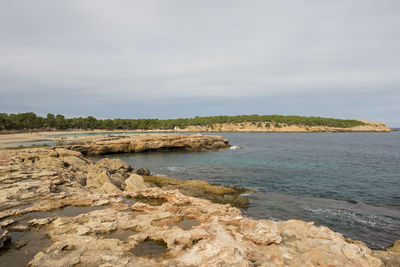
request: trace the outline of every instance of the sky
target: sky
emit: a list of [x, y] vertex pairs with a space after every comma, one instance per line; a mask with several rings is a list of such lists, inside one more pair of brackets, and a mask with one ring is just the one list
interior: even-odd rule
[[222, 115], [255, 114], [265, 115], [274, 114], [315, 116], [372, 120], [385, 122], [392, 127], [400, 127], [400, 0], [274, 0], [247, 1], [225, 0], [157, 0], [136, 1], [132, 0], [65, 0], [0, 0], [0, 112], [10, 113], [31, 112], [44, 116], [48, 113], [63, 114], [67, 117], [94, 116], [98, 118], [171, 118]]

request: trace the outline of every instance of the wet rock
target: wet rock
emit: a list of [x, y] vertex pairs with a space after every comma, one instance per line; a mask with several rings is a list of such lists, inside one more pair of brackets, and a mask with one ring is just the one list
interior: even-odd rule
[[37, 227], [49, 224], [50, 223], [56, 219], [54, 218], [45, 218], [41, 219], [33, 219], [28, 222], [28, 225], [31, 226]]
[[139, 168], [134, 170], [133, 169], [133, 173], [135, 173], [139, 175], [148, 176], [150, 175], [150, 170], [147, 168]]
[[0, 248], [4, 247], [3, 246], [11, 241], [11, 234], [6, 230], [1, 230], [0, 228]]
[[8, 219], [8, 220], [1, 221], [0, 224], [0, 228], [2, 228], [12, 224], [16, 221], [12, 219]]
[[24, 225], [16, 225], [14, 226], [13, 226], [7, 229], [11, 230], [9, 231], [22, 232], [26, 232], [30, 230], [30, 228], [28, 226]]
[[147, 182], [159, 187], [167, 189], [178, 189], [182, 193], [186, 195], [191, 196], [208, 199], [215, 203], [230, 204], [233, 206], [243, 208], [247, 208], [249, 203], [247, 198], [239, 195], [245, 192], [249, 192], [251, 191], [246, 189], [240, 188], [238, 189], [222, 186], [211, 185], [205, 181], [195, 180], [180, 180], [168, 177], [160, 176], [143, 176], [145, 182]]

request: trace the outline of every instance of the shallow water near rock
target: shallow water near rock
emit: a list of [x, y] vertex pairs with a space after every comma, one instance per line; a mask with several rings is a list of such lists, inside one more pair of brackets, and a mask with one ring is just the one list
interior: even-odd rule
[[185, 218], [181, 221], [176, 223], [174, 223], [170, 226], [177, 226], [186, 231], [192, 229], [192, 227], [199, 225], [198, 221], [195, 219], [190, 219], [186, 217], [183, 217]]
[[238, 184], [258, 191], [258, 193], [249, 195], [250, 205], [245, 215], [255, 218], [279, 220], [297, 219], [314, 222], [318, 225], [324, 225], [351, 238], [365, 242], [372, 248], [383, 248], [392, 244], [394, 240], [400, 239], [400, 185], [399, 173], [400, 159], [400, 131], [388, 133], [205, 133], [203, 134], [220, 135], [231, 140], [229, 144], [242, 147], [236, 150], [209, 151], [205, 153], [193, 152], [143, 153], [108, 156], [112, 158], [119, 158], [129, 163], [136, 168], [149, 168], [154, 175], [163, 175], [180, 179], [198, 179], [213, 183], [228, 185]]
[[54, 217], [72, 217], [89, 212], [106, 208], [106, 206], [84, 206], [80, 207], [74, 206], [67, 206], [62, 209], [52, 211], [40, 212], [31, 212], [21, 216], [13, 217], [17, 221], [6, 228], [10, 228], [11, 238], [11, 242], [5, 247], [0, 250], [0, 266], [25, 266], [33, 257], [37, 253], [43, 250], [52, 244], [50, 240], [43, 232], [42, 227], [33, 227], [26, 231], [16, 231], [11, 230], [13, 226], [20, 225], [27, 225], [29, 220], [36, 219], [40, 219]]
[[152, 206], [160, 206], [164, 203], [168, 201], [167, 200], [163, 198], [157, 198], [147, 197], [139, 195], [135, 197], [135, 199], [136, 201], [146, 203]]
[[168, 251], [167, 248], [166, 244], [163, 242], [148, 240], [146, 240], [133, 249], [131, 251], [132, 254], [139, 257], [154, 258], [161, 258], [165, 257]]
[[37, 218], [42, 219], [40, 218], [55, 217], [62, 217], [60, 216], [67, 217], [74, 217], [85, 213], [106, 208], [108, 206], [102, 205], [104, 206], [67, 206], [61, 209], [51, 211], [41, 212], [32, 212], [25, 215], [26, 217], [33, 218]]
[[0, 266], [8, 267], [13, 266], [24, 266], [40, 251], [44, 250], [52, 244], [51, 240], [44, 234], [42, 230], [37, 231], [32, 229], [27, 232], [10, 232], [12, 237], [11, 242], [6, 246], [0, 249]]
[[114, 239], [119, 239], [119, 240], [124, 242], [128, 240], [128, 238], [136, 233], [135, 231], [131, 230], [117, 230], [107, 235], [107, 238]]

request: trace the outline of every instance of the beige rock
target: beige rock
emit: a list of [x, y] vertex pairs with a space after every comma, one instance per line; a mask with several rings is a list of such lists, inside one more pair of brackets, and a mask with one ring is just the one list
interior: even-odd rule
[[182, 131], [201, 132], [389, 132], [392, 130], [383, 123], [370, 121], [360, 120], [367, 125], [358, 126], [350, 128], [343, 128], [323, 126], [313, 126], [293, 125], [279, 124], [279, 127], [273, 123], [269, 122], [251, 123], [253, 122], [231, 123], [214, 124], [210, 126], [189, 126]]
[[110, 173], [121, 172], [127, 172], [131, 170], [132, 169], [130, 165], [122, 160], [118, 159], [112, 159], [104, 158], [96, 163], [96, 166], [107, 169]]
[[102, 190], [103, 188], [104, 192], [109, 194], [116, 193], [121, 193], [122, 191], [114, 185], [111, 183], [107, 181], [108, 182], [105, 182], [102, 186]]
[[64, 156], [66, 157], [61, 157], [62, 162], [64, 162], [65, 166], [73, 166], [75, 167], [84, 166], [88, 165], [88, 161], [85, 159], [75, 156]]
[[130, 193], [135, 193], [139, 190], [143, 189], [147, 187], [145, 184], [143, 179], [142, 176], [136, 174], [132, 174], [126, 181], [125, 179], [126, 188], [125, 186], [125, 191], [132, 192]]
[[29, 220], [28, 225], [30, 226], [34, 226], [36, 227], [45, 225], [50, 223], [56, 219], [54, 218], [44, 218], [42, 219], [35, 219]]
[[[90, 137], [91, 144], [75, 145], [66, 145], [65, 148], [72, 150], [79, 151], [84, 154], [101, 154], [124, 153], [131, 153], [162, 150], [177, 150], [175, 149], [190, 151], [200, 151], [212, 149], [217, 149], [229, 147], [228, 140], [219, 136], [189, 135], [172, 135], [150, 134], [137, 134], [139, 135], [124, 136]], [[107, 163], [106, 159], [103, 163]]]
[[34, 163], [42, 167], [53, 167], [64, 168], [65, 166], [65, 165], [62, 160], [58, 159], [60, 158], [50, 157], [43, 157], [39, 160]]
[[63, 148], [57, 148], [54, 150], [58, 153], [59, 157], [65, 157], [72, 156], [79, 157], [83, 155], [80, 152], [67, 149]]
[[100, 187], [105, 183], [110, 181], [109, 177], [109, 173], [105, 170], [100, 170], [100, 171], [96, 169], [88, 170], [86, 182], [87, 186], [95, 188]]

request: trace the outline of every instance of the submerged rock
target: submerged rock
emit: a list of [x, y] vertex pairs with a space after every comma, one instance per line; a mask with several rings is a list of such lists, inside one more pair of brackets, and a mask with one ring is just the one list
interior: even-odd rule
[[252, 191], [245, 189], [242, 187], [236, 188], [221, 186], [211, 185], [205, 181], [197, 180], [180, 180], [168, 177], [160, 176], [143, 176], [144, 181], [162, 188], [169, 189], [178, 189], [182, 193], [186, 195], [191, 196], [208, 199], [215, 203], [227, 204], [231, 204], [233, 206], [241, 208], [247, 208], [249, 203], [248, 199], [240, 194]]
[[135, 173], [139, 175], [149, 176], [150, 174], [150, 170], [147, 168], [139, 168], [134, 170], [133, 169], [133, 173]]

